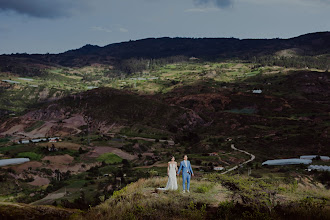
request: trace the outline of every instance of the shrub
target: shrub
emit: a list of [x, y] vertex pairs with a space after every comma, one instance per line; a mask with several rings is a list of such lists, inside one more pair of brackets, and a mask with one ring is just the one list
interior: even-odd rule
[[11, 141], [7, 138], [0, 138], [0, 143], [5, 143]]
[[183, 215], [188, 219], [194, 220], [205, 219], [206, 211], [206, 204], [203, 204], [199, 209], [197, 206], [193, 201], [191, 201], [188, 206], [188, 208], [183, 210]]
[[199, 193], [205, 193], [212, 189], [213, 187], [213, 185], [208, 184], [210, 185], [208, 185], [204, 184], [202, 185], [198, 187], [197, 186], [196, 192]]
[[229, 201], [225, 201], [220, 203], [217, 210], [216, 217], [220, 219], [229, 219], [234, 215], [235, 211], [235, 205], [233, 201], [227, 202]]

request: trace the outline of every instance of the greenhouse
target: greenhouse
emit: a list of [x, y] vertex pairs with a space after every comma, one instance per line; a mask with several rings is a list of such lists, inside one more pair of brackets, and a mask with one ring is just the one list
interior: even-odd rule
[[272, 160], [268, 160], [262, 163], [262, 165], [287, 165], [304, 164], [311, 164], [312, 162], [312, 160], [306, 159], [292, 158], [294, 159], [280, 159]]
[[330, 166], [320, 165], [311, 165], [307, 168], [311, 170], [326, 171], [330, 171]]
[[[319, 156], [317, 155], [303, 155], [305, 156], [300, 156], [300, 159], [312, 159], [310, 160], [315, 159]], [[320, 156], [320, 159], [324, 161], [326, 161], [330, 160], [330, 157], [328, 156]]]
[[31, 161], [30, 160], [29, 158], [15, 158], [11, 159], [1, 159], [0, 162], [0, 167], [9, 165], [20, 164], [27, 162]]

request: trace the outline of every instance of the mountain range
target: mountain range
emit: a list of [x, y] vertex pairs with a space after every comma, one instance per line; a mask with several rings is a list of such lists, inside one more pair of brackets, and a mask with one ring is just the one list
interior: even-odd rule
[[223, 38], [171, 38], [167, 37], [159, 38], [150, 38], [139, 40], [110, 44], [103, 47], [92, 45], [86, 45], [78, 49], [72, 50], [58, 54], [22, 54], [0, 55], [0, 66], [3, 71], [9, 70], [12, 65], [30, 64], [39, 67], [45, 65], [58, 65], [70, 67], [75, 67], [90, 65], [94, 63], [114, 65], [119, 60], [134, 58], [155, 59], [176, 56], [196, 57], [208, 60], [216, 60], [237, 58], [240, 59], [250, 59], [257, 56], [274, 55], [276, 52], [284, 50], [291, 50], [299, 55], [308, 56], [316, 56], [330, 53], [330, 32], [320, 32], [303, 35], [288, 39], [251, 39]]

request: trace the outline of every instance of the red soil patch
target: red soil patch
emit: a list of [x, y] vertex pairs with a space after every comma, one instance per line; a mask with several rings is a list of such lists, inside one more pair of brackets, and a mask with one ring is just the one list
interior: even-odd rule
[[81, 146], [81, 145], [73, 143], [67, 142], [56, 142], [58, 143], [41, 143], [37, 145], [41, 146], [46, 147], [44, 146], [50, 147], [54, 144], [56, 148], [65, 148], [74, 150], [78, 150]]
[[73, 173], [80, 173], [90, 169], [92, 167], [101, 165], [101, 163], [99, 162], [95, 163], [91, 163], [87, 164], [82, 163], [76, 164], [72, 166], [69, 166], [65, 164], [50, 164], [46, 167], [49, 169], [54, 170], [52, 171], [59, 170], [61, 172], [65, 172], [69, 171]]
[[47, 156], [42, 159], [44, 161], [49, 160], [51, 163], [56, 164], [63, 164], [67, 165], [73, 162], [74, 158], [72, 156], [65, 154], [66, 155], [52, 156]]
[[70, 127], [77, 128], [81, 126], [86, 125], [86, 123], [82, 115], [74, 115], [73, 117], [63, 120], [63, 122], [67, 124], [65, 124], [66, 127]]
[[34, 181], [33, 181], [27, 184], [29, 184], [35, 186], [42, 186], [47, 185], [51, 182], [50, 181], [49, 179], [37, 176], [34, 176]]
[[35, 161], [32, 161], [25, 163], [13, 168], [17, 173], [20, 173], [24, 171], [24, 170], [28, 170], [29, 166], [30, 167], [33, 169], [34, 169], [38, 168], [42, 166], [42, 163]]

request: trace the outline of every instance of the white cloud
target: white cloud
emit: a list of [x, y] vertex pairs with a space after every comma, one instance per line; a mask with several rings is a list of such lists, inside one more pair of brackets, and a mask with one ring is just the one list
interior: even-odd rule
[[202, 13], [213, 12], [220, 11], [220, 9], [218, 8], [189, 8], [191, 9], [187, 9], [183, 12], [194, 13]]
[[111, 30], [110, 29], [98, 26], [94, 26], [90, 28], [95, 31], [101, 31], [105, 32], [110, 33], [113, 31]]
[[232, 5], [234, 0], [194, 0], [194, 3], [197, 5], [215, 5], [217, 7], [224, 8], [228, 7]]
[[128, 29], [122, 27], [118, 29], [120, 30], [119, 31], [124, 33], [128, 32]]
[[276, 5], [274, 4], [281, 5], [290, 5], [306, 7], [318, 7], [329, 6], [330, 4], [330, 0], [245, 0], [245, 2], [257, 4], [267, 5], [271, 4]]

